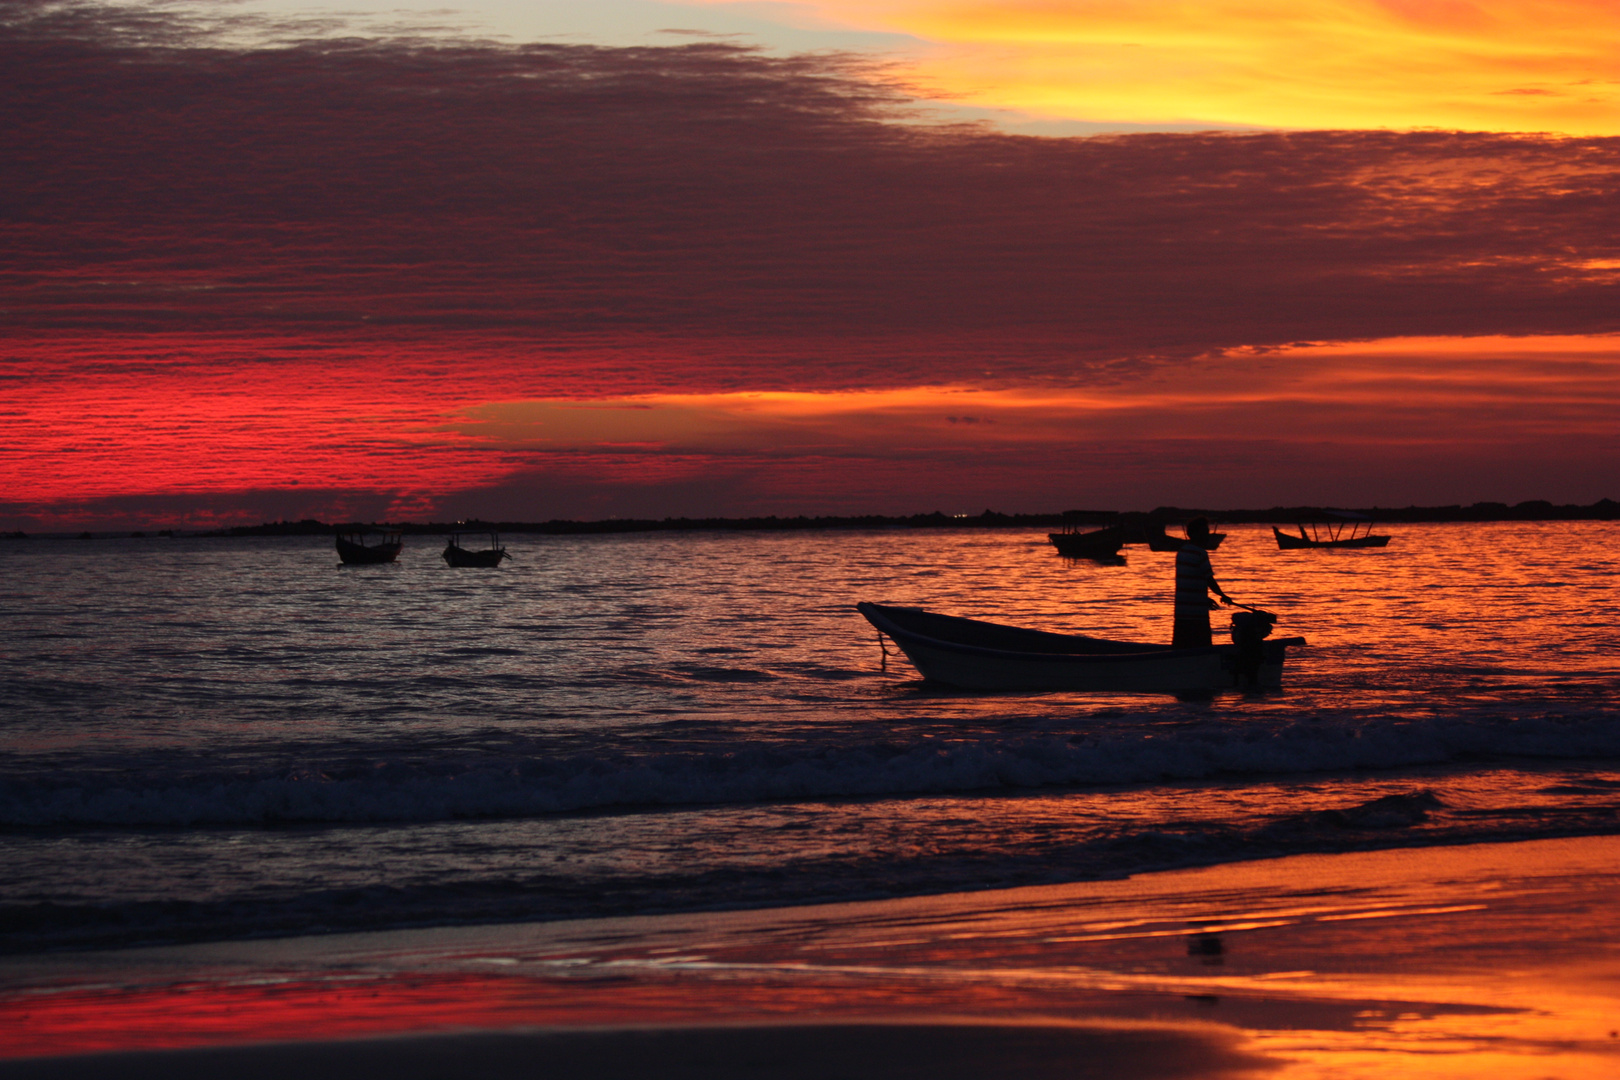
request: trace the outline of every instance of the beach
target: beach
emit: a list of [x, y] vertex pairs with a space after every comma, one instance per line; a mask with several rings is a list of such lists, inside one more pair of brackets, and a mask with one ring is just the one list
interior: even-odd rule
[[1173, 1076], [1598, 1078], [1620, 1069], [1620, 837], [1607, 836], [1297, 856], [1072, 884], [773, 909], [410, 930], [13, 957], [1, 963], [0, 1077], [386, 1075], [402, 1077], [483, 1076]]

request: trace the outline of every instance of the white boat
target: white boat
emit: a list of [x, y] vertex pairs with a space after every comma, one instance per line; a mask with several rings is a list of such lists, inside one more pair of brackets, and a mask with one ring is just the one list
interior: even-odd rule
[[1298, 637], [1178, 649], [1170, 646], [1040, 631], [934, 613], [922, 609], [861, 602], [856, 609], [882, 634], [892, 639], [925, 679], [965, 688], [983, 690], [1081, 690], [1166, 693], [1199, 692], [1253, 686], [1279, 688], [1288, 646], [1306, 644]]

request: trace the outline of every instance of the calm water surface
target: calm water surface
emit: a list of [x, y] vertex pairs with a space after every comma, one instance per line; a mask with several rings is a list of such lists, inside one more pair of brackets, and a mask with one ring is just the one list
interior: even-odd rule
[[496, 571], [446, 568], [433, 537], [412, 538], [395, 566], [339, 567], [328, 542], [313, 538], [0, 541], [0, 946], [10, 950], [347, 928], [791, 902], [1064, 880], [1297, 851], [1615, 831], [1620, 803], [1620, 603], [1613, 523], [1398, 526], [1388, 550], [1279, 553], [1266, 527], [1234, 526], [1212, 561], [1229, 594], [1281, 613], [1280, 634], [1304, 636], [1278, 692], [1189, 703], [1155, 695], [969, 694], [924, 685], [898, 655], [884, 669], [875, 634], [851, 607], [864, 598], [1046, 628], [1168, 640], [1173, 556], [1130, 547], [1124, 567], [1065, 561], [1035, 532], [672, 533], [593, 537], [508, 537], [515, 559]]

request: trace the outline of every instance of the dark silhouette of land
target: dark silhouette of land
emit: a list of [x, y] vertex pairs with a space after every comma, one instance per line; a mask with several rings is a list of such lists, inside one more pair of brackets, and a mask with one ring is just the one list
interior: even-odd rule
[[[387, 523], [386, 529], [412, 535], [488, 530], [503, 532], [567, 535], [699, 530], [761, 531], [971, 528], [1027, 528], [1151, 521], [1178, 523], [1201, 515], [1215, 522], [1289, 524], [1318, 517], [1326, 509], [1360, 513], [1384, 523], [1527, 521], [1620, 520], [1620, 503], [1606, 498], [1590, 505], [1556, 505], [1540, 499], [1512, 505], [1492, 502], [1426, 507], [1335, 507], [1309, 506], [1275, 507], [1266, 510], [1163, 507], [1145, 513], [1103, 510], [1076, 510], [1045, 514], [1003, 514], [988, 509], [977, 515], [930, 514], [719, 518], [610, 519], [593, 521], [561, 520], [534, 522], [473, 520], [450, 523]], [[236, 527], [199, 533], [204, 536], [263, 536], [328, 535], [340, 530], [369, 527], [366, 523], [326, 523], [308, 519]]]

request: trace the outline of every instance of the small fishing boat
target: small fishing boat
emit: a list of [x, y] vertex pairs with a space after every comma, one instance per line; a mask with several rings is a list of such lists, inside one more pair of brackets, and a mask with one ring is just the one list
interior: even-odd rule
[[[1177, 552], [1188, 542], [1187, 538], [1168, 535], [1164, 520], [1144, 519], [1145, 515], [1126, 515], [1114, 523], [1088, 531], [1081, 531], [1083, 521], [1065, 522], [1062, 531], [1048, 534], [1049, 540], [1062, 556], [1073, 558], [1083, 558], [1104, 561], [1117, 557], [1122, 546], [1145, 544], [1154, 552]], [[1207, 550], [1216, 550], [1225, 538], [1225, 533], [1210, 533], [1202, 545]], [[1077, 519], [1081, 512], [1074, 512]]]
[[1096, 530], [1084, 532], [1077, 531], [1071, 526], [1066, 526], [1062, 532], [1048, 534], [1049, 540], [1062, 556], [1073, 558], [1107, 559], [1118, 555], [1119, 549], [1127, 542], [1128, 532], [1123, 526], [1110, 526]]
[[1300, 522], [1298, 535], [1284, 532], [1274, 525], [1273, 532], [1279, 549], [1288, 550], [1323, 548], [1379, 548], [1387, 546], [1391, 539], [1389, 535], [1372, 533], [1373, 520], [1366, 515], [1345, 511], [1321, 511], [1322, 522]]
[[[1189, 538], [1172, 536], [1167, 533], [1163, 522], [1152, 522], [1143, 526], [1143, 540], [1152, 552], [1177, 552], [1189, 542]], [[1227, 536], [1223, 533], [1210, 532], [1201, 544], [1205, 550], [1212, 551], [1217, 549]]]
[[892, 639], [925, 679], [976, 690], [1071, 690], [1166, 693], [1199, 692], [1251, 686], [1279, 688], [1288, 647], [1306, 644], [1298, 637], [1263, 640], [1274, 617], [1261, 612], [1261, 621], [1234, 616], [1237, 643], [1178, 649], [1171, 646], [1048, 632], [939, 614], [920, 609], [861, 602], [855, 607], [883, 636]]
[[462, 536], [479, 535], [484, 534], [452, 533], [448, 545], [441, 554], [450, 567], [497, 567], [503, 560], [511, 558], [499, 541], [498, 534], [493, 531], [487, 533], [489, 548], [478, 550], [469, 549], [462, 546]]
[[379, 532], [368, 530], [349, 530], [336, 534], [336, 549], [343, 564], [356, 565], [381, 564], [394, 562], [402, 549], [401, 533], [397, 532]]

